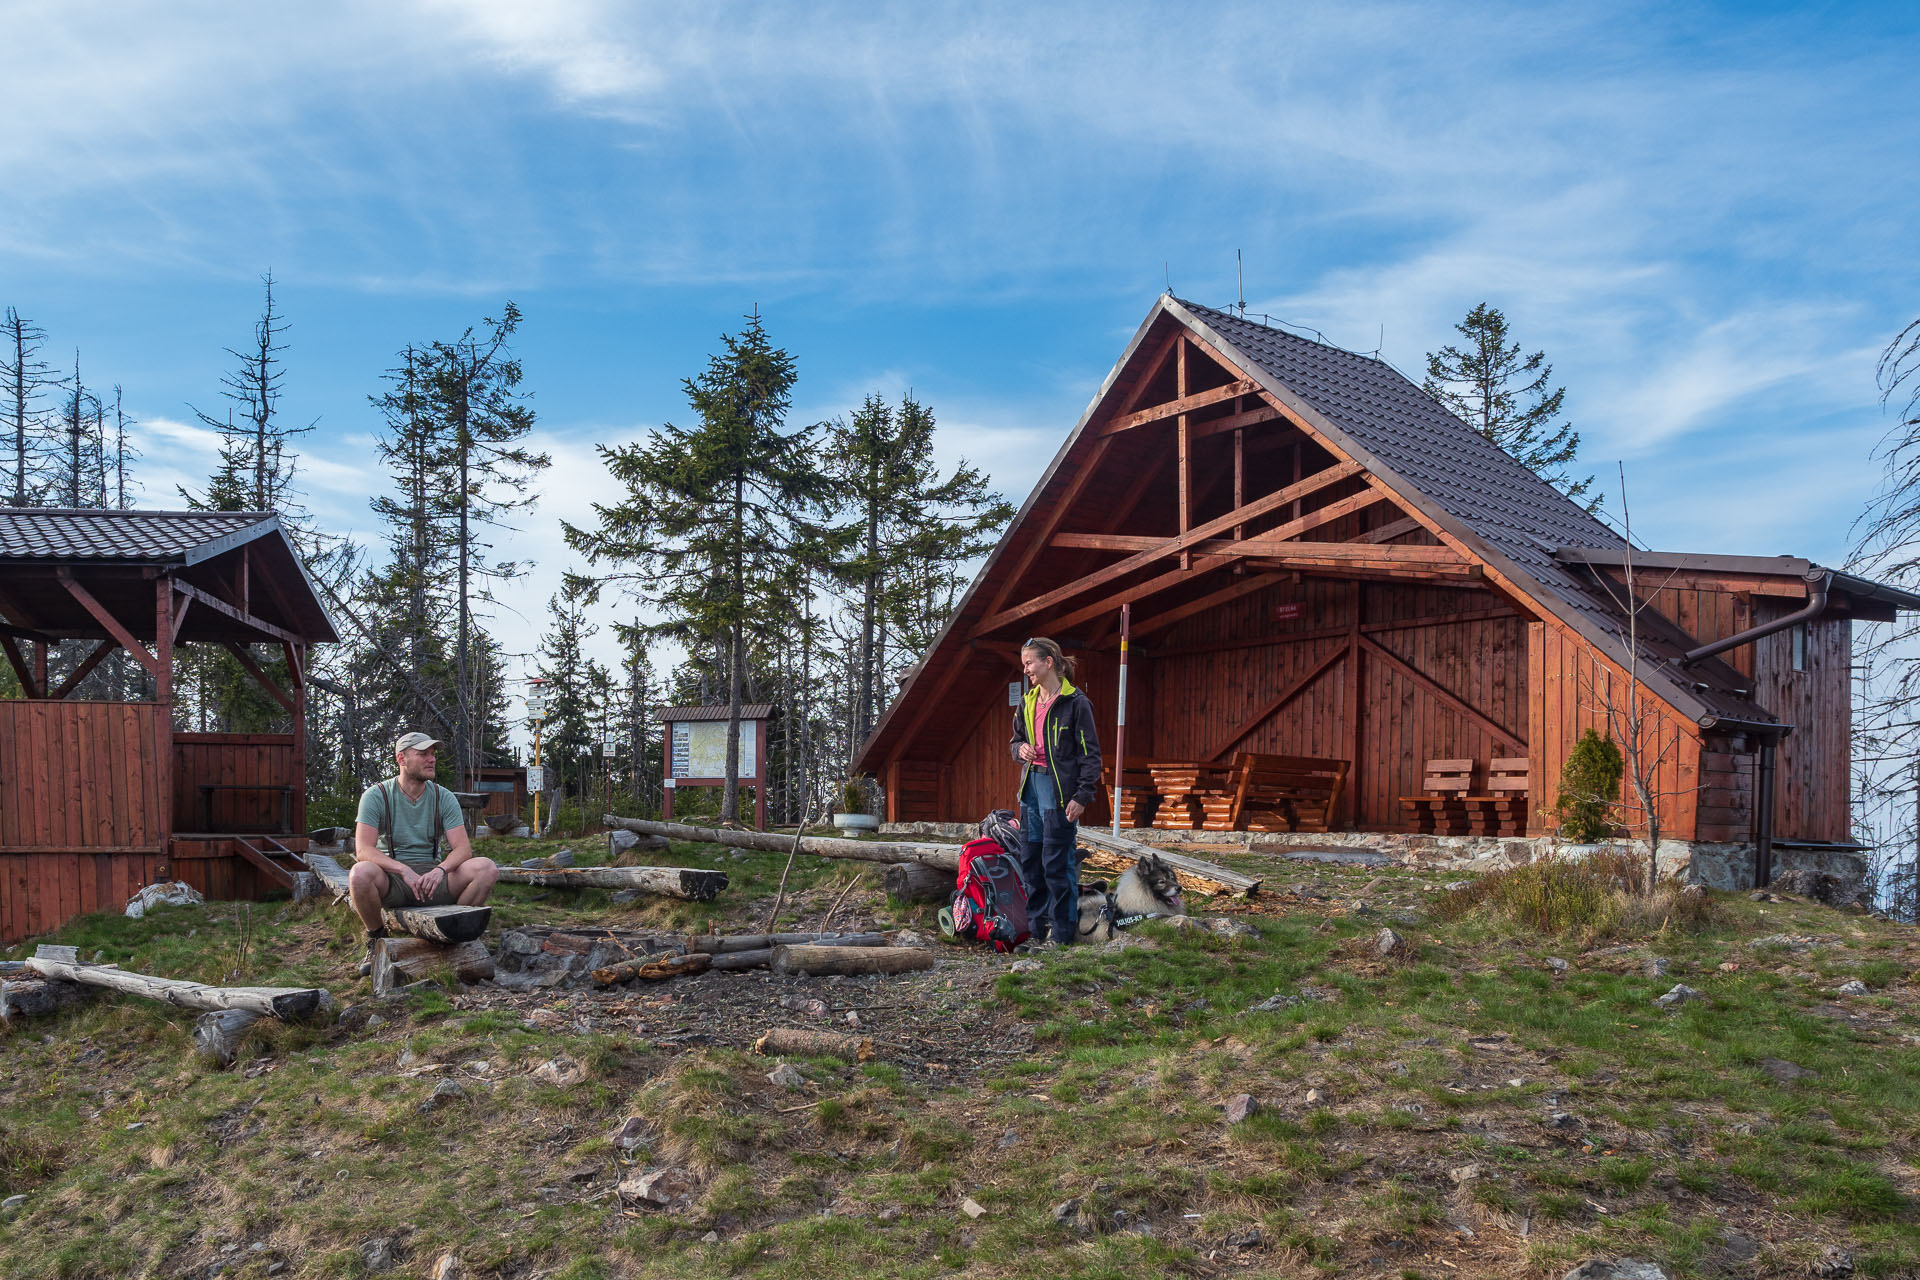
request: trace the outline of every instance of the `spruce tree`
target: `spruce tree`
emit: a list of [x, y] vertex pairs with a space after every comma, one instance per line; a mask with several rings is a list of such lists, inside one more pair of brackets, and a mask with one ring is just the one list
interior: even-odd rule
[[578, 786], [583, 778], [582, 765], [592, 736], [593, 710], [588, 667], [582, 644], [598, 630], [585, 617], [585, 604], [589, 589], [582, 583], [568, 583], [550, 599], [551, 626], [539, 643], [539, 674], [547, 680], [548, 708], [543, 734], [543, 762], [554, 769], [562, 781], [556, 795], [564, 795], [565, 779], [571, 775]]
[[740, 334], [722, 336], [723, 349], [682, 386], [700, 424], [686, 429], [665, 423], [648, 443], [598, 448], [612, 475], [626, 487], [628, 498], [612, 506], [595, 505], [599, 526], [592, 531], [564, 525], [568, 544], [594, 564], [610, 566], [597, 585], [615, 583], [665, 613], [668, 621], [651, 630], [688, 640], [690, 653], [699, 639], [719, 644], [729, 710], [721, 817], [738, 820], [739, 734], [751, 639], [774, 631], [796, 609], [782, 574], [802, 545], [801, 533], [821, 507], [826, 481], [811, 461], [810, 430], [783, 430], [797, 371], [789, 353], [773, 346], [756, 311]]
[[63, 388], [60, 428], [62, 442], [59, 472], [58, 490], [60, 504], [69, 508], [83, 508], [101, 505], [94, 500], [97, 490], [95, 480], [99, 467], [93, 419], [97, 408], [97, 398], [87, 388], [82, 377], [79, 352], [76, 348], [72, 378]]
[[37, 505], [41, 500], [51, 459], [50, 422], [38, 399], [44, 390], [58, 384], [52, 369], [38, 354], [46, 334], [9, 306], [0, 325], [0, 401], [4, 401], [5, 431], [4, 457], [0, 457], [0, 477], [4, 477], [4, 487], [0, 487], [0, 502], [17, 507]]
[[1595, 477], [1573, 480], [1566, 469], [1577, 454], [1580, 438], [1568, 422], [1557, 421], [1562, 411], [1565, 388], [1550, 388], [1552, 369], [1541, 350], [1522, 357], [1520, 344], [1509, 341], [1508, 321], [1500, 310], [1482, 301], [1454, 328], [1466, 341], [1464, 346], [1449, 345], [1429, 355], [1423, 389], [1461, 420], [1572, 499], [1596, 511], [1603, 502], [1600, 495], [1588, 499]]
[[508, 514], [535, 502], [532, 482], [551, 460], [519, 443], [531, 432], [536, 417], [519, 388], [524, 370], [508, 345], [522, 318], [518, 308], [508, 300], [500, 318], [485, 318], [479, 331], [470, 328], [453, 342], [436, 342], [424, 356], [421, 372], [428, 416], [433, 417], [451, 505], [456, 617], [455, 673], [457, 693], [455, 755], [464, 776], [477, 761], [476, 744], [480, 733], [474, 713], [474, 673], [469, 645], [475, 582], [510, 577], [519, 569], [515, 561], [491, 559], [487, 530], [502, 527]]

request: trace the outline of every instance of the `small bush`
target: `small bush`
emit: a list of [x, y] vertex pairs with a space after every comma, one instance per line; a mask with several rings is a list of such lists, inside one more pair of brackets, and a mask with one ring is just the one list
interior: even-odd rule
[[1672, 922], [1697, 926], [1712, 910], [1712, 897], [1701, 891], [1666, 885], [1650, 896], [1639, 893], [1644, 868], [1638, 858], [1616, 851], [1599, 851], [1580, 859], [1554, 857], [1483, 875], [1466, 888], [1449, 893], [1436, 904], [1436, 915], [1455, 919], [1483, 906], [1534, 932], [1557, 935], [1572, 934], [1593, 940], [1638, 927], [1657, 927]]
[[1586, 844], [1600, 840], [1611, 834], [1610, 812], [1618, 795], [1625, 768], [1622, 752], [1614, 742], [1589, 728], [1581, 736], [1563, 764], [1556, 810], [1561, 820], [1561, 832], [1569, 839]]

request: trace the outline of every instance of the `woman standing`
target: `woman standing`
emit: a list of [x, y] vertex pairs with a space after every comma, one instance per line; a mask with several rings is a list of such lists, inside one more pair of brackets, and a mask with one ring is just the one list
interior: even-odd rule
[[1077, 933], [1078, 876], [1075, 849], [1078, 821], [1092, 802], [1102, 779], [1100, 747], [1088, 698], [1070, 680], [1077, 666], [1052, 639], [1041, 637], [1027, 640], [1021, 648], [1021, 665], [1029, 686], [1015, 715], [1011, 748], [1013, 757], [1024, 765], [1020, 788], [1023, 846], [1022, 869], [1029, 893], [1028, 913], [1034, 941], [1069, 945]]

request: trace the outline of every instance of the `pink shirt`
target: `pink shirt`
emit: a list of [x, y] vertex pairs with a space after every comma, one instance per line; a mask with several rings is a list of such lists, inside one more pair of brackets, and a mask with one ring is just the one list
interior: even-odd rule
[[1034, 721], [1034, 735], [1039, 740], [1032, 744], [1034, 753], [1031, 763], [1034, 767], [1045, 767], [1047, 763], [1045, 744], [1045, 725], [1046, 717], [1052, 703], [1057, 695], [1042, 690], [1036, 703]]

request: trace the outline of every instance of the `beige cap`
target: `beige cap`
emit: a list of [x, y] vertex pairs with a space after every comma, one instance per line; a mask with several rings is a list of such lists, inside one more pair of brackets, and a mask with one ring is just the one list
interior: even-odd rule
[[397, 739], [395, 745], [396, 754], [409, 750], [422, 750], [439, 746], [441, 742], [422, 732], [415, 731], [404, 734]]

